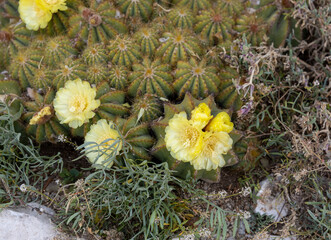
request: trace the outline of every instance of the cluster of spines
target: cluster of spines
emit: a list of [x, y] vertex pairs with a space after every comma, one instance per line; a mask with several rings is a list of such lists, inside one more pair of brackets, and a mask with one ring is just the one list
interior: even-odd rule
[[218, 87], [220, 83], [220, 80], [217, 75], [217, 68], [211, 65], [206, 65], [206, 60], [202, 60], [198, 61], [192, 58], [187, 62], [179, 61], [177, 65], [177, 69], [175, 75], [175, 80], [173, 84], [176, 91], [180, 99], [182, 99], [186, 92], [190, 92], [194, 98], [204, 98], [211, 94], [214, 94], [218, 93]]
[[128, 88], [128, 94], [131, 96], [137, 96], [142, 95], [146, 93], [152, 94], [156, 94], [161, 97], [168, 97], [174, 94], [174, 90], [172, 84], [173, 79], [170, 73], [170, 66], [166, 64], [162, 64], [160, 60], [156, 60], [152, 62], [149, 58], [145, 58], [141, 64], [135, 64], [132, 66], [133, 70], [129, 77], [130, 84]]
[[69, 19], [69, 23], [70, 27], [68, 33], [71, 38], [77, 38], [82, 40], [90, 45], [94, 43], [107, 43], [110, 39], [115, 38], [118, 34], [127, 32], [127, 28], [123, 22], [116, 18], [116, 11], [110, 2], [106, 1], [102, 1], [92, 0], [89, 8], [81, 6], [78, 14], [74, 15]]

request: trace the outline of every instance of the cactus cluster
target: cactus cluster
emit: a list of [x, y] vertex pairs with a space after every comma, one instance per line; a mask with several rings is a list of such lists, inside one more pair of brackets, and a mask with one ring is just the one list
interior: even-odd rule
[[[25, 132], [38, 142], [53, 141], [60, 135], [79, 137], [84, 137], [95, 123], [102, 119], [116, 123], [125, 143], [130, 146], [129, 157], [151, 160], [166, 161], [176, 173], [180, 177], [192, 176], [216, 182], [219, 178], [220, 169], [208, 171], [202, 170], [197, 171], [189, 164], [176, 160], [169, 152], [165, 145], [164, 134], [170, 120], [176, 114], [183, 111], [188, 115], [202, 102], [209, 106], [214, 116], [224, 109], [230, 114], [242, 108], [241, 96], [234, 83], [240, 81], [240, 73], [230, 67], [220, 57], [222, 49], [229, 50], [233, 41], [244, 36], [251, 45], [258, 45], [269, 36], [269, 42], [277, 46], [283, 46], [287, 37], [294, 30], [295, 36], [300, 37], [300, 31], [295, 28], [295, 21], [287, 16], [292, 7], [289, 1], [277, 1], [277, 7], [269, 0], [261, 0], [259, 5], [253, 5], [253, 1], [243, 3], [239, 0], [175, 0], [171, 1], [155, 0], [118, 0], [110, 1], [88, 0], [66, 0], [67, 10], [52, 11], [52, 17], [46, 28], [35, 31], [28, 30], [25, 23], [20, 20], [17, 0], [3, 0], [0, 5], [0, 71], [7, 70], [9, 74], [8, 79], [0, 81], [0, 94], [14, 95], [19, 97], [24, 109], [23, 114], [18, 122], [25, 126]], [[61, 124], [55, 113], [53, 98], [67, 83], [76, 79], [80, 79], [96, 91], [95, 101], [100, 102], [97, 108], [90, 112], [90, 118], [79, 127], [73, 128], [66, 123]], [[256, 142], [246, 140], [240, 132], [234, 130], [229, 134], [233, 140], [233, 148], [225, 155], [226, 167], [239, 162], [240, 169], [246, 170], [255, 164], [254, 160], [258, 151], [252, 147]], [[84, 109], [83, 105], [78, 102], [77, 108]]]

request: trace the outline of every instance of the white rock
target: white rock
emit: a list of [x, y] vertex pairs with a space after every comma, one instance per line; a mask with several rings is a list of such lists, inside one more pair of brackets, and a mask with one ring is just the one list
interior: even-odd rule
[[29, 203], [27, 207], [23, 208], [5, 209], [0, 212], [0, 239], [3, 240], [52, 240], [56, 238], [61, 239], [62, 235], [57, 230], [56, 226], [51, 221], [50, 216], [54, 214], [53, 210], [47, 207], [41, 205], [37, 203]]
[[263, 180], [260, 184], [261, 188], [258, 193], [257, 195], [260, 199], [257, 200], [257, 205], [254, 211], [262, 215], [264, 214], [269, 215], [274, 217], [274, 221], [278, 221], [287, 215], [288, 211], [288, 209], [285, 205], [285, 201], [284, 197], [281, 193], [277, 192], [275, 192], [275, 184], [269, 181], [271, 180], [267, 179]]

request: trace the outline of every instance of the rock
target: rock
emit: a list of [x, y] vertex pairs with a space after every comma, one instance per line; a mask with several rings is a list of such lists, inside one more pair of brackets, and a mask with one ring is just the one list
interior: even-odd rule
[[7, 208], [0, 212], [0, 239], [13, 240], [43, 240], [66, 239], [66, 240], [73, 239], [78, 239], [69, 237], [59, 232], [55, 224], [51, 222], [51, 216], [55, 214], [53, 210], [47, 207], [41, 205], [37, 203], [28, 203], [27, 207], [21, 208]]
[[262, 215], [264, 214], [269, 215], [274, 217], [274, 221], [278, 221], [284, 217], [288, 214], [288, 209], [285, 204], [285, 200], [283, 195], [281, 194], [277, 188], [276, 184], [272, 182], [268, 179], [264, 180], [260, 183], [261, 188], [257, 194], [259, 198], [257, 201], [257, 205], [254, 211]]

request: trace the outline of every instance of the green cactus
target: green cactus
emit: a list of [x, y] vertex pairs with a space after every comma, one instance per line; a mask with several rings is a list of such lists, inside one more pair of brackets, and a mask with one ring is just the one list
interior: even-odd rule
[[68, 136], [69, 134], [68, 127], [60, 123], [54, 113], [52, 102], [55, 96], [55, 92], [53, 89], [49, 89], [44, 96], [40, 94], [35, 90], [31, 90], [29, 95], [32, 101], [27, 101], [23, 102], [26, 112], [22, 116], [22, 120], [27, 124], [26, 129], [27, 134], [33, 137], [39, 143], [47, 141], [56, 142], [59, 135]]
[[3, 14], [5, 18], [9, 20], [10, 19], [19, 19], [20, 16], [18, 11], [18, 7], [19, 1], [17, 0], [5, 0], [7, 1], [2, 1], [0, 4], [0, 9], [3, 9]]
[[197, 22], [194, 28], [196, 33], [198, 33], [201, 35], [202, 39], [206, 40], [210, 44], [215, 44], [216, 42], [215, 38], [218, 34], [218, 39], [222, 38], [223, 42], [231, 38], [230, 31], [234, 22], [231, 16], [226, 13], [228, 12], [222, 11], [218, 8], [213, 9], [202, 11], [200, 15], [198, 15], [196, 20]]
[[0, 71], [1, 71], [8, 68], [8, 67], [10, 63], [10, 55], [6, 44], [2, 42], [0, 42]]
[[71, 128], [71, 135], [77, 136], [84, 137], [89, 130], [91, 125], [101, 119], [114, 120], [118, 116], [122, 117], [123, 116], [128, 115], [130, 111], [128, 107], [124, 105], [125, 99], [125, 92], [123, 91], [111, 89], [110, 85], [106, 81], [99, 83], [96, 87], [97, 92], [96, 93], [96, 99], [100, 100], [100, 106], [96, 110], [95, 115], [89, 123], [85, 123], [84, 125], [80, 127], [75, 129]]
[[264, 20], [260, 17], [254, 13], [246, 15], [242, 15], [237, 21], [236, 25], [234, 29], [240, 33], [240, 35], [245, 35], [247, 42], [251, 43], [252, 45], [257, 46], [262, 42], [264, 38], [267, 34], [268, 27]]
[[193, 27], [195, 20], [195, 19], [191, 10], [187, 8], [180, 7], [178, 8], [171, 9], [171, 10], [168, 15], [168, 17], [171, 21], [174, 26], [178, 28], [185, 29], [190, 29]]
[[64, 86], [65, 82], [69, 81], [70, 80], [74, 80], [78, 78], [85, 80], [86, 78], [86, 66], [79, 60], [75, 60], [69, 57], [64, 60], [59, 66], [59, 67], [54, 70], [53, 73], [56, 76], [53, 80], [52, 85], [56, 88], [54, 89], [58, 89]]
[[[218, 182], [220, 179], [220, 168], [210, 171], [202, 170], [196, 171], [190, 163], [186, 162], [179, 161], [173, 158], [168, 150], [167, 151], [165, 140], [165, 130], [168, 125], [169, 120], [176, 114], [185, 111], [190, 118], [191, 111], [201, 103], [205, 103], [211, 110], [211, 114], [215, 116], [223, 110], [217, 108], [216, 103], [211, 95], [206, 98], [202, 100], [198, 100], [193, 98], [191, 94], [187, 93], [182, 103], [176, 105], [168, 103], [164, 103], [164, 118], [161, 120], [152, 122], [151, 126], [157, 138], [157, 142], [151, 151], [152, 155], [158, 159], [163, 162], [168, 162], [169, 168], [175, 171], [175, 175], [184, 178], [191, 176], [197, 179], [202, 179], [206, 181], [213, 182]], [[223, 157], [227, 164], [223, 167], [235, 165], [239, 161], [238, 157], [235, 153], [231, 150]], [[234, 130], [229, 134], [233, 140], [234, 146], [242, 136], [237, 130]]]
[[192, 58], [188, 62], [180, 61], [178, 62], [177, 67], [175, 74], [175, 80], [173, 85], [180, 99], [182, 99], [186, 92], [190, 92], [194, 98], [203, 98], [213, 93], [215, 94], [218, 93], [218, 87], [220, 83], [220, 79], [217, 75], [217, 70], [214, 66], [206, 64], [206, 60], [197, 61]]
[[149, 126], [148, 122], [139, 123], [137, 116], [133, 115], [127, 119], [122, 119], [124, 118], [117, 117], [114, 121], [118, 128], [124, 138], [125, 142], [130, 145], [130, 150], [128, 153], [128, 157], [134, 159], [142, 159], [151, 160], [151, 156], [148, 149], [152, 147], [155, 143], [155, 139], [149, 134]]
[[115, 18], [116, 13], [115, 9], [110, 2], [106, 1], [102, 1], [92, 0], [89, 8], [81, 6], [78, 14], [72, 16], [69, 21], [70, 28], [68, 32], [69, 37], [73, 38], [77, 38], [82, 40], [88, 43], [88, 45], [92, 45], [94, 43], [101, 43], [99, 42], [107, 43], [109, 39], [115, 38], [119, 33], [126, 33], [127, 29], [125, 25], [119, 20]]
[[1, 76], [3, 75], [0, 75], [0, 93], [1, 101], [5, 101], [7, 104], [9, 108], [9, 112], [13, 115], [14, 115], [20, 112], [22, 104], [21, 97], [22, 90], [18, 82], [14, 80], [3, 80]]
[[111, 87], [120, 90], [125, 90], [128, 84], [128, 80], [127, 79], [128, 73], [127, 69], [123, 66], [121, 66], [113, 65], [110, 70], [109, 73], [109, 83]]
[[55, 76], [54, 77], [54, 72], [47, 67], [43, 65], [39, 66], [37, 67], [39, 68], [33, 69], [33, 77], [30, 81], [30, 85], [35, 89], [46, 89], [52, 86], [52, 82]]
[[99, 82], [107, 80], [108, 76], [108, 70], [106, 66], [102, 64], [96, 64], [88, 67], [87, 72], [87, 79], [90, 83], [95, 84], [99, 83]]
[[153, 0], [116, 0], [116, 2], [119, 8], [126, 16], [127, 17], [139, 17], [143, 19], [144, 21], [148, 21], [149, 18], [153, 10]]
[[161, 57], [162, 61], [166, 63], [170, 63], [174, 67], [178, 61], [183, 60], [188, 60], [189, 57], [195, 56], [200, 54], [202, 50], [196, 37], [190, 31], [177, 29], [173, 32], [168, 32], [163, 34], [163, 38], [162, 39], [163, 43], [157, 50], [156, 56]]
[[161, 102], [156, 95], [150, 94], [146, 94], [136, 99], [135, 98], [134, 104], [133, 102], [131, 113], [132, 111], [132, 115], [136, 115], [141, 118], [139, 119], [143, 122], [149, 122], [156, 119], [162, 115], [163, 114], [162, 109]]
[[177, 1], [179, 6], [183, 6], [188, 8], [192, 10], [195, 14], [199, 12], [197, 11], [212, 9], [212, 8], [211, 4], [209, 0], [176, 0], [173, 2], [177, 3]]
[[82, 56], [82, 57], [85, 63], [89, 65], [102, 64], [106, 64], [108, 60], [108, 57], [106, 48], [101, 44], [94, 44], [89, 46], [83, 51]]
[[31, 83], [33, 79], [33, 72], [37, 69], [40, 64], [41, 60], [42, 62], [42, 57], [41, 52], [33, 49], [25, 49], [21, 48], [18, 52], [13, 58], [9, 67], [9, 71], [14, 79], [18, 79], [20, 83], [22, 88], [26, 88], [32, 85]]
[[70, 16], [76, 15], [79, 8], [83, 3], [79, 0], [66, 0], [66, 2], [67, 10], [63, 11], [56, 11], [58, 12], [52, 14], [52, 18], [45, 29], [42, 29], [38, 31], [41, 33], [46, 33], [47, 35], [54, 36], [66, 33], [70, 26], [69, 21]]
[[230, 109], [234, 111], [238, 111], [242, 106], [243, 102], [242, 103], [241, 97], [233, 83], [233, 80], [237, 80], [240, 79], [240, 76], [236, 70], [230, 67], [226, 67], [221, 70], [219, 74], [221, 81], [221, 82], [219, 86], [219, 93], [216, 97], [215, 99], [217, 104], [218, 104], [223, 108]]
[[[292, 1], [288, 0], [279, 0], [275, 1], [271, 0], [261, 0], [259, 4], [255, 5], [251, 4], [256, 10], [258, 16], [261, 18], [269, 25], [268, 30], [269, 44], [273, 43], [275, 47], [284, 46], [287, 38], [290, 34], [294, 33], [295, 38], [299, 40], [302, 38], [302, 33], [299, 27], [296, 27], [296, 20], [289, 16], [293, 7]], [[295, 40], [292, 40], [292, 45], [296, 45], [299, 43]]]
[[247, 139], [243, 138], [235, 144], [233, 149], [236, 153], [239, 159], [239, 162], [231, 167], [231, 168], [236, 170], [237, 171], [249, 172], [251, 170], [255, 169], [258, 165], [260, 161], [259, 162], [259, 157], [261, 153], [260, 149], [257, 147], [261, 144], [260, 143], [256, 138], [251, 138]]
[[10, 54], [12, 56], [16, 54], [19, 48], [28, 46], [33, 33], [25, 28], [25, 24], [21, 23], [14, 23], [16, 24], [11, 24], [0, 30], [0, 42], [4, 43]]
[[47, 42], [44, 52], [45, 59], [43, 60], [45, 61], [47, 65], [54, 67], [63, 62], [63, 60], [69, 57], [73, 57], [77, 54], [77, 50], [71, 46], [70, 40], [66, 37], [58, 36], [59, 37], [50, 38]]
[[137, 96], [142, 95], [146, 93], [152, 94], [156, 94], [161, 97], [167, 97], [173, 95], [174, 91], [172, 84], [173, 79], [170, 73], [170, 66], [166, 64], [161, 64], [161, 61], [158, 59], [152, 62], [146, 57], [141, 64], [135, 64], [132, 66], [133, 70], [129, 77], [130, 84], [128, 88], [128, 94], [131, 96]]
[[140, 50], [139, 46], [133, 42], [130, 38], [126, 37], [117, 37], [116, 39], [109, 42], [108, 51], [109, 49], [109, 56], [113, 64], [122, 65], [127, 66], [125, 67], [130, 67], [133, 63], [138, 62], [141, 57]]
[[141, 28], [135, 35], [135, 37], [134, 37], [140, 47], [141, 51], [142, 54], [146, 56], [146, 55], [150, 57], [153, 55], [154, 55], [155, 49], [157, 49], [160, 44], [158, 40], [158, 35], [155, 30], [156, 29], [145, 27], [143, 28]]
[[242, 11], [243, 10], [245, 5], [242, 1], [238, 0], [218, 0], [218, 5], [221, 10], [223, 10], [228, 13], [229, 16], [239, 15]]

